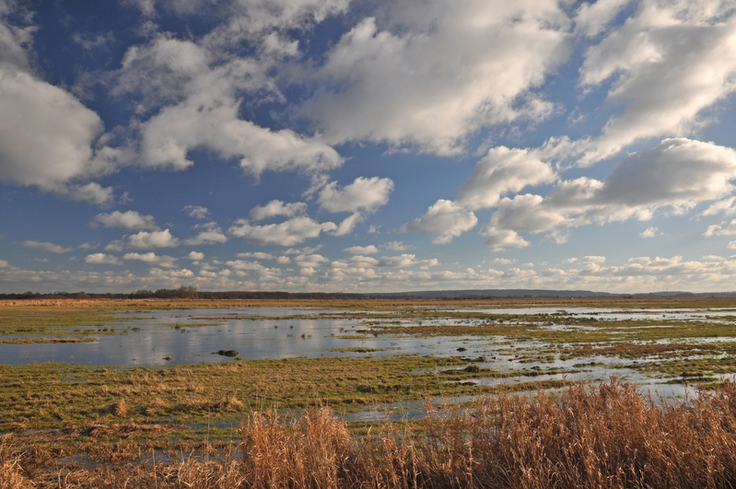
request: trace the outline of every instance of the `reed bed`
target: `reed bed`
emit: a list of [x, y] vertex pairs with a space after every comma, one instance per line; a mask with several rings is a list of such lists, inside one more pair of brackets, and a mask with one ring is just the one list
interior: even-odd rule
[[449, 407], [438, 409], [428, 402], [424, 419], [397, 423], [388, 421], [358, 436], [328, 408], [306, 411], [297, 419], [284, 418], [274, 412], [252, 412], [242, 424], [237, 440], [228, 448], [206, 449], [186, 455], [164, 457], [155, 451], [138, 450], [143, 454], [137, 459], [88, 467], [50, 462], [39, 466], [16, 434], [0, 438], [0, 488], [388, 488], [723, 488], [736, 486], [736, 384], [727, 381], [716, 391], [701, 391], [683, 401], [667, 404], [640, 394], [636, 386], [613, 380], [599, 385], [572, 385], [554, 397], [541, 389], [536, 396], [499, 395], [482, 397], [469, 408]]

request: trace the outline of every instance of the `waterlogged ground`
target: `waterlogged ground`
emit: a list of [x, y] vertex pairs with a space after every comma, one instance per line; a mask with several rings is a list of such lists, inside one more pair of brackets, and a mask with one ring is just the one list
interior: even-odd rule
[[736, 374], [736, 305], [719, 300], [683, 303], [671, 300], [658, 302], [624, 301], [613, 304], [570, 303], [558, 304], [492, 303], [473, 301], [414, 303], [367, 301], [357, 303], [315, 304], [253, 304], [206, 304], [181, 302], [92, 304], [88, 307], [22, 305], [0, 308], [0, 363], [17, 365], [50, 362], [67, 362], [88, 366], [131, 367], [152, 367], [251, 360], [336, 357], [373, 358], [414, 355], [458, 359], [464, 368], [433, 372], [451, 382], [480, 386], [496, 386], [541, 381], [601, 381], [613, 376], [637, 383], [664, 396], [682, 395], [685, 384], [715, 385]]
[[253, 413], [274, 410], [285, 416], [299, 416], [304, 409], [328, 405], [357, 433], [369, 434], [377, 421], [416, 420], [429, 408], [442, 410], [446, 405], [474, 407], [480, 396], [507, 393], [534, 398], [539, 388], [554, 394], [570, 384], [608, 382], [612, 376], [637, 385], [656, 405], [699, 396], [698, 388], [714, 389], [736, 375], [736, 299], [573, 301], [568, 300], [438, 301], [367, 300], [363, 301], [83, 301], [31, 301], [0, 304], [0, 437], [9, 432], [20, 445], [29, 444], [48, 464], [100, 463], [93, 460], [116, 460], [121, 449], [163, 457], [165, 451], [226, 449]]

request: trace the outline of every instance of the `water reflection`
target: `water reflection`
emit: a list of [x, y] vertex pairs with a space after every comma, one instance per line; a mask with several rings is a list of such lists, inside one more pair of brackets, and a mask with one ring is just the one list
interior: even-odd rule
[[[443, 356], [462, 356], [484, 368], [515, 375], [500, 379], [473, 379], [481, 385], [498, 385], [529, 381], [561, 380], [578, 381], [602, 381], [614, 376], [639, 385], [643, 391], [664, 399], [683, 397], [686, 391], [682, 384], [666, 384], [667, 379], [653, 379], [625, 367], [633, 361], [614, 357], [595, 356], [562, 360], [557, 355], [553, 360], [531, 361], [527, 354], [524, 363], [520, 362], [525, 353], [542, 350], [550, 345], [525, 340], [512, 345], [505, 337], [435, 337], [371, 335], [364, 334], [365, 325], [358, 319], [325, 319], [321, 314], [339, 315], [342, 311], [323, 309], [281, 308], [241, 308], [132, 312], [121, 315], [124, 334], [95, 335], [96, 342], [46, 344], [0, 344], [0, 362], [7, 364], [42, 362], [68, 362], [98, 366], [156, 366], [178, 364], [231, 362], [233, 358], [214, 354], [219, 350], [236, 350], [240, 358], [248, 360], [330, 356], [379, 357], [401, 354], [413, 354]], [[584, 326], [568, 326], [563, 323], [569, 315], [596, 317], [600, 319], [677, 319], [710, 320], [733, 315], [733, 310], [643, 310], [639, 311], [589, 308], [570, 308], [564, 311], [551, 308], [529, 308], [525, 309], [487, 309], [488, 314], [549, 314], [551, 329], [589, 329]], [[480, 322], [479, 320], [425, 319], [423, 324], [456, 325]], [[697, 340], [702, 343], [734, 339], [721, 337]], [[419, 321], [401, 321], [409, 326]], [[298, 319], [283, 319], [290, 316]]]

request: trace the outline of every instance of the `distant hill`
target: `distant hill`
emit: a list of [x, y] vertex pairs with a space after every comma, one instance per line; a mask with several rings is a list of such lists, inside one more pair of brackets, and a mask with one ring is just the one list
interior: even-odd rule
[[695, 297], [736, 297], [736, 292], [700, 293], [694, 293], [678, 291], [668, 291], [649, 293], [625, 294], [616, 294], [583, 290], [562, 290], [528, 289], [467, 289], [461, 290], [416, 291], [389, 293], [369, 293], [364, 295], [371, 298], [428, 298], [438, 299], [442, 298], [451, 299], [474, 298], [566, 298], [612, 298], [621, 297], [644, 298], [650, 297], [654, 298]]

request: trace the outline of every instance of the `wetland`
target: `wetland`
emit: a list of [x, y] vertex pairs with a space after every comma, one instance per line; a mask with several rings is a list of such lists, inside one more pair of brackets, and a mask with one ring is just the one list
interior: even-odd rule
[[[597, 300], [593, 299], [415, 300], [41, 300], [0, 302], [0, 438], [21, 455], [30, 442], [49, 464], [70, 461], [65, 471], [126, 441], [132, 454], [190, 450], [223, 450], [242, 438], [243, 423], [252, 423], [256, 412], [298, 421], [307, 409], [326, 409], [355, 436], [367, 435], [376, 426], [397, 422], [413, 427], [431, 410], [475, 409], [486, 396], [562, 396], [576, 385], [593, 387], [622, 381], [659, 407], [690, 401], [727, 387], [736, 374], [736, 299], [704, 299]], [[110, 444], [97, 442], [89, 433], [93, 426]], [[93, 462], [94, 470], [107, 465]]]

